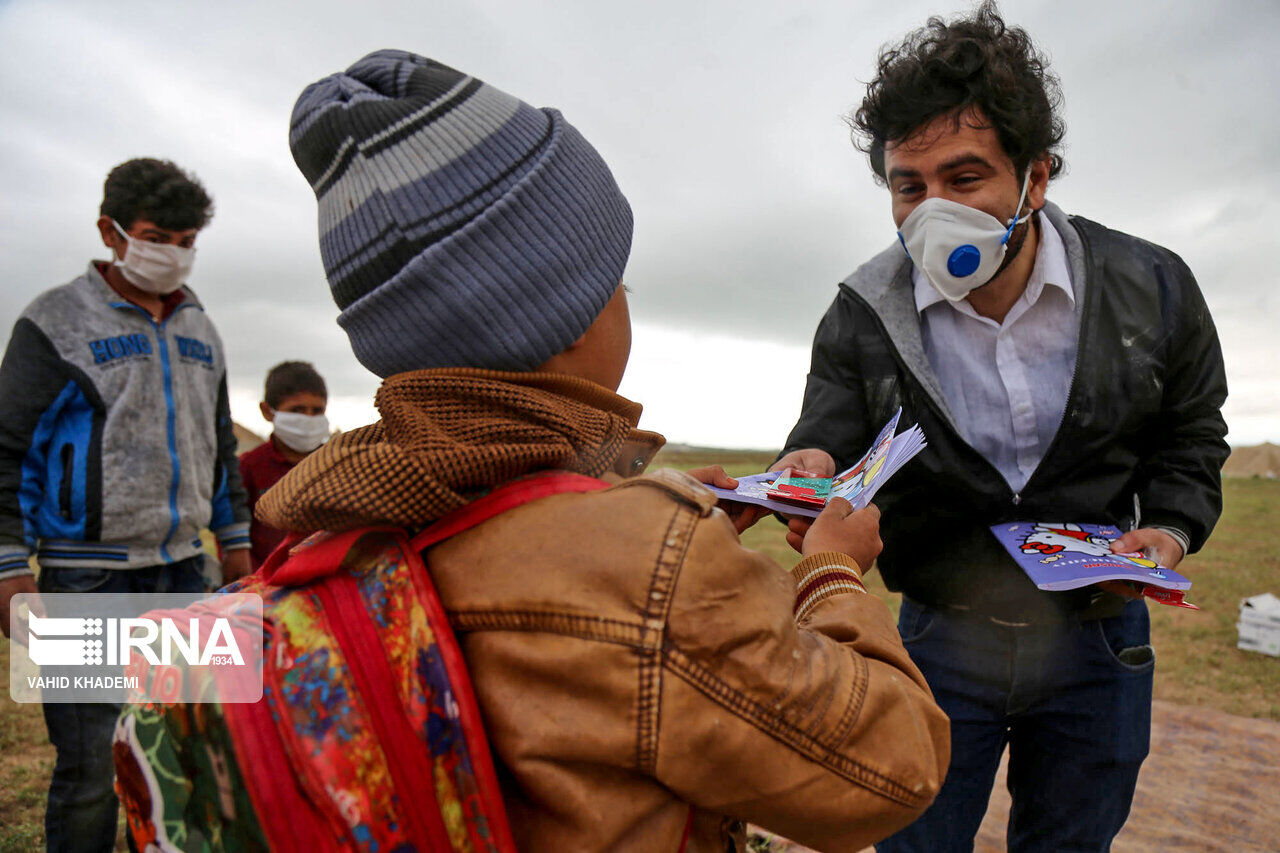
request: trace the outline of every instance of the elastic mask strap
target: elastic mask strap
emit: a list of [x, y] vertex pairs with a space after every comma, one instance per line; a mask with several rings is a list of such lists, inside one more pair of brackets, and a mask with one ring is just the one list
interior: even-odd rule
[[1001, 241], [1001, 245], [1006, 244], [1016, 226], [1028, 220], [1033, 211], [1028, 211], [1027, 214], [1020, 218], [1017, 217], [1016, 212], [1021, 210], [1028, 191], [1030, 178], [1030, 163], [1027, 168], [1019, 200], [1015, 212], [1015, 217], [1011, 220]]
[[[130, 246], [132, 238], [130, 236], [119, 224], [116, 220], [112, 219], [111, 221], [113, 226], [120, 236], [124, 238]], [[117, 264], [121, 263], [123, 259], [113, 247], [112, 250], [114, 256], [113, 264]]]

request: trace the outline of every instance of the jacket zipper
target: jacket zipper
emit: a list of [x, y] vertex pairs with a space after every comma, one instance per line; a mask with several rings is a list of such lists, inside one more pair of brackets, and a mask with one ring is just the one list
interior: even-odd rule
[[177, 501], [181, 478], [180, 463], [177, 452], [176, 435], [176, 409], [173, 393], [172, 373], [165, 330], [166, 323], [186, 307], [196, 307], [193, 303], [185, 302], [175, 307], [172, 313], [162, 321], [158, 321], [144, 309], [130, 302], [110, 303], [113, 307], [123, 307], [137, 311], [150, 323], [156, 334], [162, 370], [166, 409], [167, 440], [172, 470], [169, 499], [170, 527], [160, 547], [161, 557], [167, 562], [172, 562], [167, 547], [179, 525]]
[[413, 729], [398, 698], [389, 695], [394, 683], [384, 650], [355, 579], [347, 573], [340, 573], [318, 585], [315, 590], [323, 602], [330, 626], [346, 658], [358, 691], [369, 711], [375, 734], [385, 756], [399, 802], [401, 816], [416, 849], [421, 852], [453, 849], [440, 814], [438, 800], [435, 795], [434, 768], [425, 758], [426, 748]]

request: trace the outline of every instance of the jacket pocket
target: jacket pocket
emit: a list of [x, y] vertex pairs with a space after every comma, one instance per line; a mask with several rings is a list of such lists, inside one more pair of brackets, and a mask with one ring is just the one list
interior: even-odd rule
[[60, 454], [62, 470], [58, 496], [59, 510], [63, 518], [68, 521], [72, 521], [72, 485], [74, 476], [75, 448], [72, 443], [64, 443], [61, 448]]

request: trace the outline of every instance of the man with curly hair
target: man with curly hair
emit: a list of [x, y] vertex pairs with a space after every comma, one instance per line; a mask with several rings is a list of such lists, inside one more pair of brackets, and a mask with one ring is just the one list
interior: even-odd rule
[[989, 532], [990, 525], [1016, 520], [1118, 523], [1129, 530], [1114, 550], [1141, 551], [1169, 567], [1204, 544], [1221, 511], [1220, 468], [1228, 453], [1221, 409], [1226, 393], [1223, 359], [1211, 318], [1191, 272], [1173, 252], [1062, 211], [1046, 200], [1047, 184], [1063, 170], [1059, 85], [1025, 31], [1007, 26], [989, 1], [971, 15], [948, 22], [937, 18], [881, 52], [876, 75], [851, 121], [857, 143], [888, 190], [898, 240], [844, 281], [816, 333], [803, 410], [779, 462], [828, 475], [851, 462], [898, 406], [924, 429], [930, 447], [879, 491], [884, 548], [878, 563], [888, 587], [903, 594], [898, 630], [952, 723], [952, 758], [944, 788], [924, 817], [876, 847], [880, 851], [971, 850], [1006, 745], [1012, 806], [1008, 831], [1009, 850], [1106, 850], [1127, 817], [1141, 763], [1148, 752], [1153, 659], [1146, 606], [1128, 590], [1082, 589], [1052, 594], [1035, 588]]
[[[97, 229], [114, 260], [91, 262], [81, 276], [36, 298], [16, 321], [0, 370], [0, 622], [7, 637], [11, 597], [17, 593], [203, 592], [201, 529], [211, 526], [223, 547], [225, 580], [249, 573], [249, 518], [238, 468], [228, 400], [225, 361], [218, 333], [185, 283], [193, 265], [196, 236], [211, 218], [212, 202], [202, 185], [171, 162], [141, 157], [116, 166], [107, 176]], [[113, 704], [44, 704], [44, 715], [57, 755], [45, 816], [49, 851], [108, 851], [114, 847], [118, 805], [113, 789], [111, 738], [119, 708]], [[33, 553], [42, 569], [36, 582], [28, 562]]]

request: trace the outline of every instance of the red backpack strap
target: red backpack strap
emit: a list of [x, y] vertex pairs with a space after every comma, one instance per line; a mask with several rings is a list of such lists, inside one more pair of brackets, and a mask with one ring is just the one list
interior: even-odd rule
[[274, 550], [258, 571], [264, 581], [277, 586], [300, 586], [334, 573], [340, 566], [344, 557], [357, 541], [368, 533], [382, 531], [394, 534], [401, 529], [394, 527], [381, 526], [377, 527], [365, 527], [335, 533], [321, 532], [308, 535], [292, 533]]
[[490, 748], [467, 667], [443, 606], [430, 581], [422, 554], [427, 548], [509, 510], [539, 498], [558, 494], [591, 492], [607, 488], [609, 484], [597, 479], [567, 472], [553, 472], [526, 478], [507, 484], [437, 521], [410, 540], [409, 560], [419, 561], [421, 600], [438, 639], [438, 652], [448, 674], [457, 706], [457, 713], [472, 759], [472, 767], [481, 798], [491, 819], [490, 828], [495, 848], [502, 853], [515, 853], [516, 849], [510, 830]]
[[409, 541], [413, 549], [419, 552], [507, 511], [539, 498], [560, 494], [592, 492], [608, 488], [609, 484], [596, 478], [565, 471], [555, 471], [523, 478], [506, 484], [442, 518], [420, 532]]

